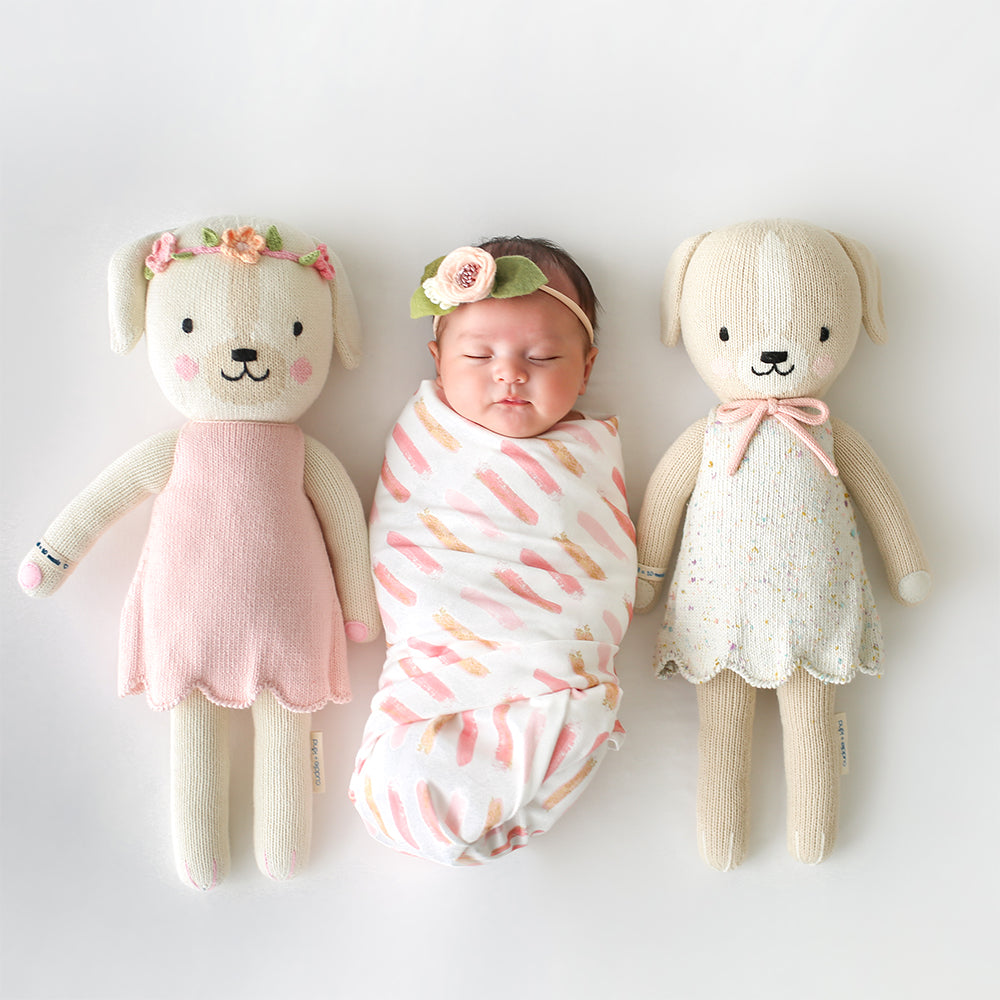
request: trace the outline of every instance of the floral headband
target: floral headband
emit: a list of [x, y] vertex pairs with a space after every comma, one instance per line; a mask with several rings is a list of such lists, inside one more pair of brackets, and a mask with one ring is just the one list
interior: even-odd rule
[[482, 248], [461, 247], [433, 261], [425, 268], [420, 287], [413, 294], [410, 307], [411, 319], [433, 314], [436, 329], [439, 318], [452, 312], [460, 305], [490, 298], [504, 299], [518, 297], [541, 290], [566, 305], [579, 319], [593, 344], [594, 333], [591, 321], [581, 307], [572, 299], [548, 285], [548, 279], [536, 264], [524, 256], [512, 255], [495, 258]]
[[202, 230], [203, 245], [178, 251], [176, 238], [172, 232], [163, 233], [153, 244], [151, 254], [146, 257], [144, 274], [148, 281], [156, 274], [163, 273], [174, 260], [181, 260], [203, 254], [221, 254], [246, 264], [257, 264], [262, 256], [292, 261], [317, 271], [323, 280], [329, 281], [334, 279], [335, 271], [331, 264], [327, 246], [320, 243], [315, 250], [303, 255], [283, 250], [283, 241], [276, 227], [271, 225], [263, 237], [251, 226], [225, 230], [221, 236], [212, 229], [206, 228]]

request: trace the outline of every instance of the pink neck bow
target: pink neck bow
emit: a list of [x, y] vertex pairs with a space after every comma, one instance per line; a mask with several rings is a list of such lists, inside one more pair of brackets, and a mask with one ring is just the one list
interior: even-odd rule
[[[749, 418], [750, 422], [735, 452], [727, 470], [729, 475], [735, 474], [757, 429], [765, 417], [775, 417], [805, 444], [822, 463], [831, 475], [838, 475], [837, 467], [804, 426], [817, 426], [826, 421], [830, 411], [824, 402], [814, 398], [771, 399], [753, 399], [737, 400], [720, 404], [716, 411], [719, 421], [725, 424], [738, 423]], [[812, 413], [808, 411], [815, 410], [819, 413]]]

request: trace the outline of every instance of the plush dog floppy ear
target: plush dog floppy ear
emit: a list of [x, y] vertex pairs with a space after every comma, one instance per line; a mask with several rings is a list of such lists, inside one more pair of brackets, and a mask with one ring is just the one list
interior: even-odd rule
[[690, 261], [696, 249], [708, 234], [707, 232], [686, 240], [674, 251], [669, 259], [662, 289], [661, 306], [661, 338], [666, 346], [671, 347], [676, 345], [680, 337], [680, 305], [685, 274]]
[[150, 254], [153, 243], [161, 235], [162, 230], [129, 243], [114, 254], [109, 265], [109, 316], [111, 328], [111, 347], [116, 353], [125, 354], [131, 351], [142, 336], [145, 326], [146, 295], [148, 286], [144, 271], [146, 257]]
[[865, 245], [849, 237], [831, 231], [831, 235], [838, 241], [846, 253], [857, 274], [861, 290], [864, 327], [873, 341], [880, 344], [887, 340], [887, 331], [883, 308], [880, 273], [873, 255]]
[[333, 314], [335, 345], [342, 364], [348, 369], [354, 369], [360, 364], [361, 350], [360, 321], [354, 297], [345, 271], [338, 257], [332, 250], [327, 251], [336, 276], [331, 284], [331, 293], [333, 301]]

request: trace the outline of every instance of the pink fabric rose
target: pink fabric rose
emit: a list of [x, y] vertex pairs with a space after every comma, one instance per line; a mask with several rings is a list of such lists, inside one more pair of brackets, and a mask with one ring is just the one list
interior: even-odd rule
[[166, 232], [155, 241], [152, 247], [151, 254], [147, 256], [145, 262], [147, 267], [154, 273], [163, 273], [174, 258], [172, 256], [178, 245], [175, 237], [171, 232]]
[[332, 281], [335, 276], [335, 271], [330, 261], [327, 244], [318, 244], [317, 249], [319, 256], [312, 266], [320, 275], [325, 280]]
[[266, 240], [250, 226], [244, 226], [237, 230], [229, 229], [223, 233], [221, 241], [221, 251], [228, 256], [248, 264], [256, 264], [260, 256], [260, 252], [266, 248]]
[[443, 308], [451, 308], [460, 304], [480, 301], [488, 297], [493, 290], [496, 273], [495, 259], [487, 251], [472, 247], [461, 247], [448, 254], [442, 261], [436, 274], [424, 282], [422, 287], [428, 299]]

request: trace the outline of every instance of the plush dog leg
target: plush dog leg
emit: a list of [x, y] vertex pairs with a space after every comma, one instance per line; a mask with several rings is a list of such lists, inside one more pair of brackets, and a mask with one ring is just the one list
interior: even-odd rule
[[195, 691], [171, 711], [171, 770], [173, 839], [176, 865], [181, 880], [201, 890], [211, 889], [223, 879], [229, 870], [228, 814], [229, 774], [230, 767], [228, 741], [229, 711], [212, 703], [199, 691]]
[[753, 719], [755, 707], [755, 689], [731, 670], [723, 670], [719, 675], [697, 687], [700, 722], [697, 815], [699, 850], [704, 861], [717, 870], [726, 871], [736, 867], [745, 859]]
[[311, 716], [307, 713], [294, 713], [282, 707], [270, 691], [264, 690], [257, 698], [252, 707], [255, 731], [254, 796], [254, 839], [256, 860], [261, 871], [274, 880], [285, 880], [294, 877], [307, 861], [311, 837], [312, 799], [308, 754]]
[[788, 849], [800, 862], [817, 865], [831, 853], [836, 838], [839, 806], [839, 763], [837, 757], [834, 727], [835, 685], [824, 683], [799, 667], [777, 691], [784, 736], [784, 753], [787, 788], [787, 819]]

